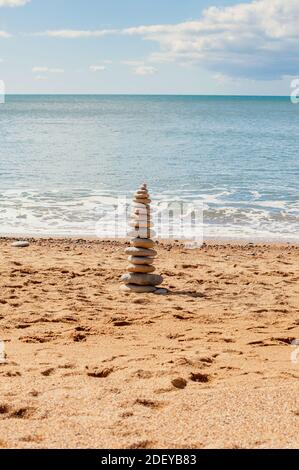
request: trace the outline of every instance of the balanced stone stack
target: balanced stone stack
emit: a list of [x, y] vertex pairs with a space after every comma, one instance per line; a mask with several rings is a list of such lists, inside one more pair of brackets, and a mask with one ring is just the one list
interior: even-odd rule
[[127, 248], [125, 252], [129, 255], [128, 259], [130, 263], [127, 269], [128, 272], [122, 276], [121, 281], [125, 284], [121, 287], [125, 292], [146, 293], [156, 292], [158, 285], [162, 284], [163, 280], [162, 276], [154, 274], [155, 268], [153, 265], [157, 252], [153, 249], [154, 243], [151, 238], [155, 235], [152, 229], [151, 219], [150, 198], [146, 184], [143, 184], [135, 194], [134, 198], [132, 215], [130, 224], [131, 230], [128, 236], [132, 236], [131, 247]]

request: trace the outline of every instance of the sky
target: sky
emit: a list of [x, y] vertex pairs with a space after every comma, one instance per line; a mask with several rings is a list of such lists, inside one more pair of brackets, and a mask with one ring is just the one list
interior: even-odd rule
[[108, 94], [112, 93], [139, 94], [180, 94], [287, 95], [291, 93], [291, 81], [299, 75], [299, 0], [123, 0], [0, 0], [0, 80], [5, 81], [6, 93], [65, 93]]

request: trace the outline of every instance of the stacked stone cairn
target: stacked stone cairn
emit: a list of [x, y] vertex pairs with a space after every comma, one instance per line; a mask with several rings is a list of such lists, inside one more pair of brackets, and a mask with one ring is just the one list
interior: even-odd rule
[[158, 292], [157, 287], [164, 281], [161, 275], [154, 274], [155, 268], [153, 265], [157, 252], [153, 249], [154, 243], [151, 238], [156, 234], [152, 231], [151, 217], [150, 198], [146, 184], [143, 184], [135, 194], [133, 204], [133, 210], [130, 224], [131, 230], [128, 235], [132, 237], [130, 244], [132, 245], [125, 250], [129, 256], [128, 261], [130, 263], [127, 268], [127, 273], [122, 276], [121, 280], [124, 284], [121, 289], [126, 292], [143, 293], [151, 293]]

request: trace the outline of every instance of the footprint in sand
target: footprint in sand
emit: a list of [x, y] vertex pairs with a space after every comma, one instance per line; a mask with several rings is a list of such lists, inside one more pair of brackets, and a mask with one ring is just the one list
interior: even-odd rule
[[55, 372], [55, 368], [49, 368], [41, 372], [41, 376], [42, 375], [46, 377], [50, 376], [51, 375]]
[[108, 368], [92, 367], [86, 366], [87, 371], [87, 375], [90, 377], [97, 378], [107, 378], [114, 370], [114, 368]]
[[13, 378], [21, 377], [21, 373], [19, 371], [13, 370], [10, 370], [6, 371], [2, 371], [0, 372], [0, 376], [4, 377]]
[[268, 346], [270, 345], [264, 342], [266, 341], [258, 340], [257, 341], [253, 341], [246, 344], [248, 345], [253, 346]]
[[138, 299], [133, 299], [132, 302], [134, 304], [141, 305], [150, 303], [149, 302], [149, 300], [144, 298], [136, 298]]
[[140, 405], [148, 408], [155, 409], [160, 409], [166, 406], [166, 403], [164, 402], [156, 401], [148, 399], [142, 399], [138, 398], [140, 399], [136, 399], [134, 403], [136, 405]]
[[87, 339], [86, 335], [84, 333], [80, 332], [72, 332], [70, 336], [73, 341], [76, 342], [85, 342]]
[[191, 372], [190, 376], [190, 380], [194, 382], [201, 383], [207, 383], [211, 381], [211, 379], [209, 375], [208, 374], [200, 373], [195, 373]]
[[5, 404], [0, 404], [0, 418], [2, 417], [5, 419], [9, 418], [24, 419], [28, 419], [32, 417], [35, 413], [36, 409], [32, 407], [16, 407], [14, 408], [9, 405]]
[[195, 318], [192, 316], [190, 316], [178, 314], [174, 314], [173, 317], [179, 320], [187, 320]]
[[117, 321], [113, 321], [113, 326], [119, 327], [123, 327], [132, 325], [132, 322], [127, 321], [123, 320], [119, 321], [118, 319]]
[[31, 327], [31, 325], [29, 324], [18, 324], [14, 326], [17, 328], [15, 329], [26, 329]]
[[10, 413], [9, 418], [25, 419], [29, 419], [32, 418], [36, 411], [36, 409], [32, 407], [21, 407], [16, 409]]
[[140, 369], [135, 371], [131, 374], [131, 377], [136, 377], [140, 379], [149, 379], [153, 377], [155, 375], [150, 371]]
[[44, 438], [42, 436], [38, 435], [29, 435], [21, 438], [20, 441], [29, 443], [33, 442], [34, 443], [39, 443], [43, 442]]
[[234, 343], [237, 342], [233, 339], [231, 338], [226, 337], [228, 338], [221, 338], [222, 340], [223, 341], [227, 343]]
[[130, 449], [152, 449], [154, 445], [154, 443], [153, 441], [143, 440], [144, 441], [139, 441], [128, 446], [127, 448]]
[[9, 413], [10, 409], [9, 405], [5, 404], [0, 404], [0, 416], [5, 415]]

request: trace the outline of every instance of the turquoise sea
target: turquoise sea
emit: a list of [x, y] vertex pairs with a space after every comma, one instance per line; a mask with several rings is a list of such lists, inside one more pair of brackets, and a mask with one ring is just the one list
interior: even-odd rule
[[130, 196], [141, 183], [147, 180], [154, 201], [204, 201], [204, 238], [262, 240], [299, 241], [299, 106], [292, 104], [289, 98], [250, 97], [160, 96], [27, 96], [7, 96], [5, 104], [0, 105], [0, 234], [22, 234], [95, 236], [95, 227], [105, 210], [115, 202], [118, 196]]

